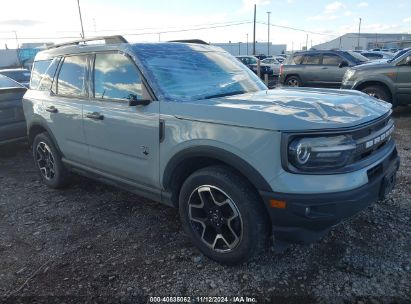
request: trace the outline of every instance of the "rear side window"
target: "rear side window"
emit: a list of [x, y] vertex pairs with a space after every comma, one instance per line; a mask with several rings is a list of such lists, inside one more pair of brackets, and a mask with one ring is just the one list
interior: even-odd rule
[[57, 94], [61, 95], [70, 96], [85, 96], [86, 90], [85, 90], [87, 58], [84, 54], [79, 56], [74, 56], [66, 57], [64, 60], [59, 73], [57, 84]]
[[302, 60], [303, 56], [301, 55], [294, 55], [292, 61], [293, 59], [293, 63], [296, 64], [300, 64]]
[[306, 54], [304, 57], [302, 64], [311, 65], [316, 65], [320, 64], [320, 54]]
[[143, 99], [142, 86], [142, 81], [139, 73], [133, 62], [127, 57], [121, 54], [96, 54], [94, 68], [94, 94], [95, 98], [102, 99], [120, 100], [139, 99]]
[[342, 61], [342, 58], [339, 56], [335, 54], [324, 54], [323, 57], [323, 65], [338, 66], [339, 66]]
[[46, 71], [50, 65], [52, 61], [50, 58], [49, 60], [45, 60], [39, 61], [34, 62], [31, 76], [30, 85], [30, 89], [37, 90], [41, 80]]

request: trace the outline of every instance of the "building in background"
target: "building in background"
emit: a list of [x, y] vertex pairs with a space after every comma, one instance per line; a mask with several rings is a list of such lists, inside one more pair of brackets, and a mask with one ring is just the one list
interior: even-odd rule
[[361, 33], [360, 35], [357, 33], [348, 33], [340, 37], [324, 43], [316, 45], [311, 48], [316, 49], [335, 49], [354, 50], [358, 49], [363, 50], [368, 50], [376, 48], [382, 48], [386, 49], [395, 48], [403, 48], [411, 46], [411, 34], [406, 34], [400, 33], [396, 34], [376, 33]]
[[10, 68], [23, 67], [31, 70], [31, 69], [35, 55], [40, 51], [54, 44], [55, 43], [48, 42], [44, 43], [22, 43], [19, 49], [4, 49], [0, 50], [0, 68]]
[[[246, 55], [252, 55], [253, 51], [253, 42], [231, 42], [229, 43], [212, 43], [210, 44], [222, 48], [226, 51], [235, 56]], [[256, 42], [256, 55], [263, 54], [268, 55], [272, 55], [285, 54], [287, 48], [286, 44], [278, 44], [280, 45], [270, 43], [270, 54], [267, 54], [268, 50], [268, 46], [267, 42], [260, 42], [262, 43]]]

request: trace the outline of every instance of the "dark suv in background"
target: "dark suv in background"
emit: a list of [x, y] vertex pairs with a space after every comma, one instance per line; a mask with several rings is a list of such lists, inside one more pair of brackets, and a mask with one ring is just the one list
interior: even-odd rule
[[346, 72], [344, 76], [341, 88], [358, 90], [368, 94], [376, 98], [392, 103], [394, 106], [403, 104], [411, 104], [411, 49], [399, 56], [387, 61], [367, 64], [350, 68]]
[[347, 68], [368, 62], [368, 59], [360, 54], [348, 51], [322, 50], [320, 51], [314, 51], [298, 52], [288, 57], [281, 69], [280, 74], [279, 83], [286, 86], [297, 87], [303, 86], [318, 87], [339, 88], [341, 85], [343, 77]]

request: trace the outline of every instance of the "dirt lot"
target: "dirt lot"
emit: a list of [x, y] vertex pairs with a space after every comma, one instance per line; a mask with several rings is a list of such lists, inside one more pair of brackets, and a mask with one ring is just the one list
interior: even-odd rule
[[276, 299], [276, 303], [292, 302], [297, 303], [410, 303], [411, 298], [411, 107], [396, 108], [395, 115], [397, 129], [395, 134], [402, 162], [396, 189], [390, 198], [369, 208], [354, 218], [333, 229], [321, 242], [308, 246], [293, 246], [283, 254], [274, 254], [268, 251], [257, 259], [242, 266], [224, 267], [201, 256], [180, 228], [178, 211], [108, 186], [77, 176], [72, 186], [60, 191], [52, 190], [41, 184], [27, 146], [19, 145], [0, 149], [0, 302], [14, 303], [18, 302], [31, 303], [50, 302], [61, 303], [100, 302], [138, 303], [147, 300], [146, 296], [191, 296], [194, 303], [196, 296], [254, 296], [259, 303]]

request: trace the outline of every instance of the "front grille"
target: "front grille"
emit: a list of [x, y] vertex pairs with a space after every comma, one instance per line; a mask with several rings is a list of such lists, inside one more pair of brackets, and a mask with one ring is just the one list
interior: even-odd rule
[[354, 155], [354, 161], [358, 161], [366, 158], [371, 156], [376, 153], [382, 148], [391, 140], [391, 136], [394, 130], [394, 124], [393, 120], [389, 117], [388, 117], [382, 121], [378, 122], [359, 130], [353, 134], [357, 146]]

